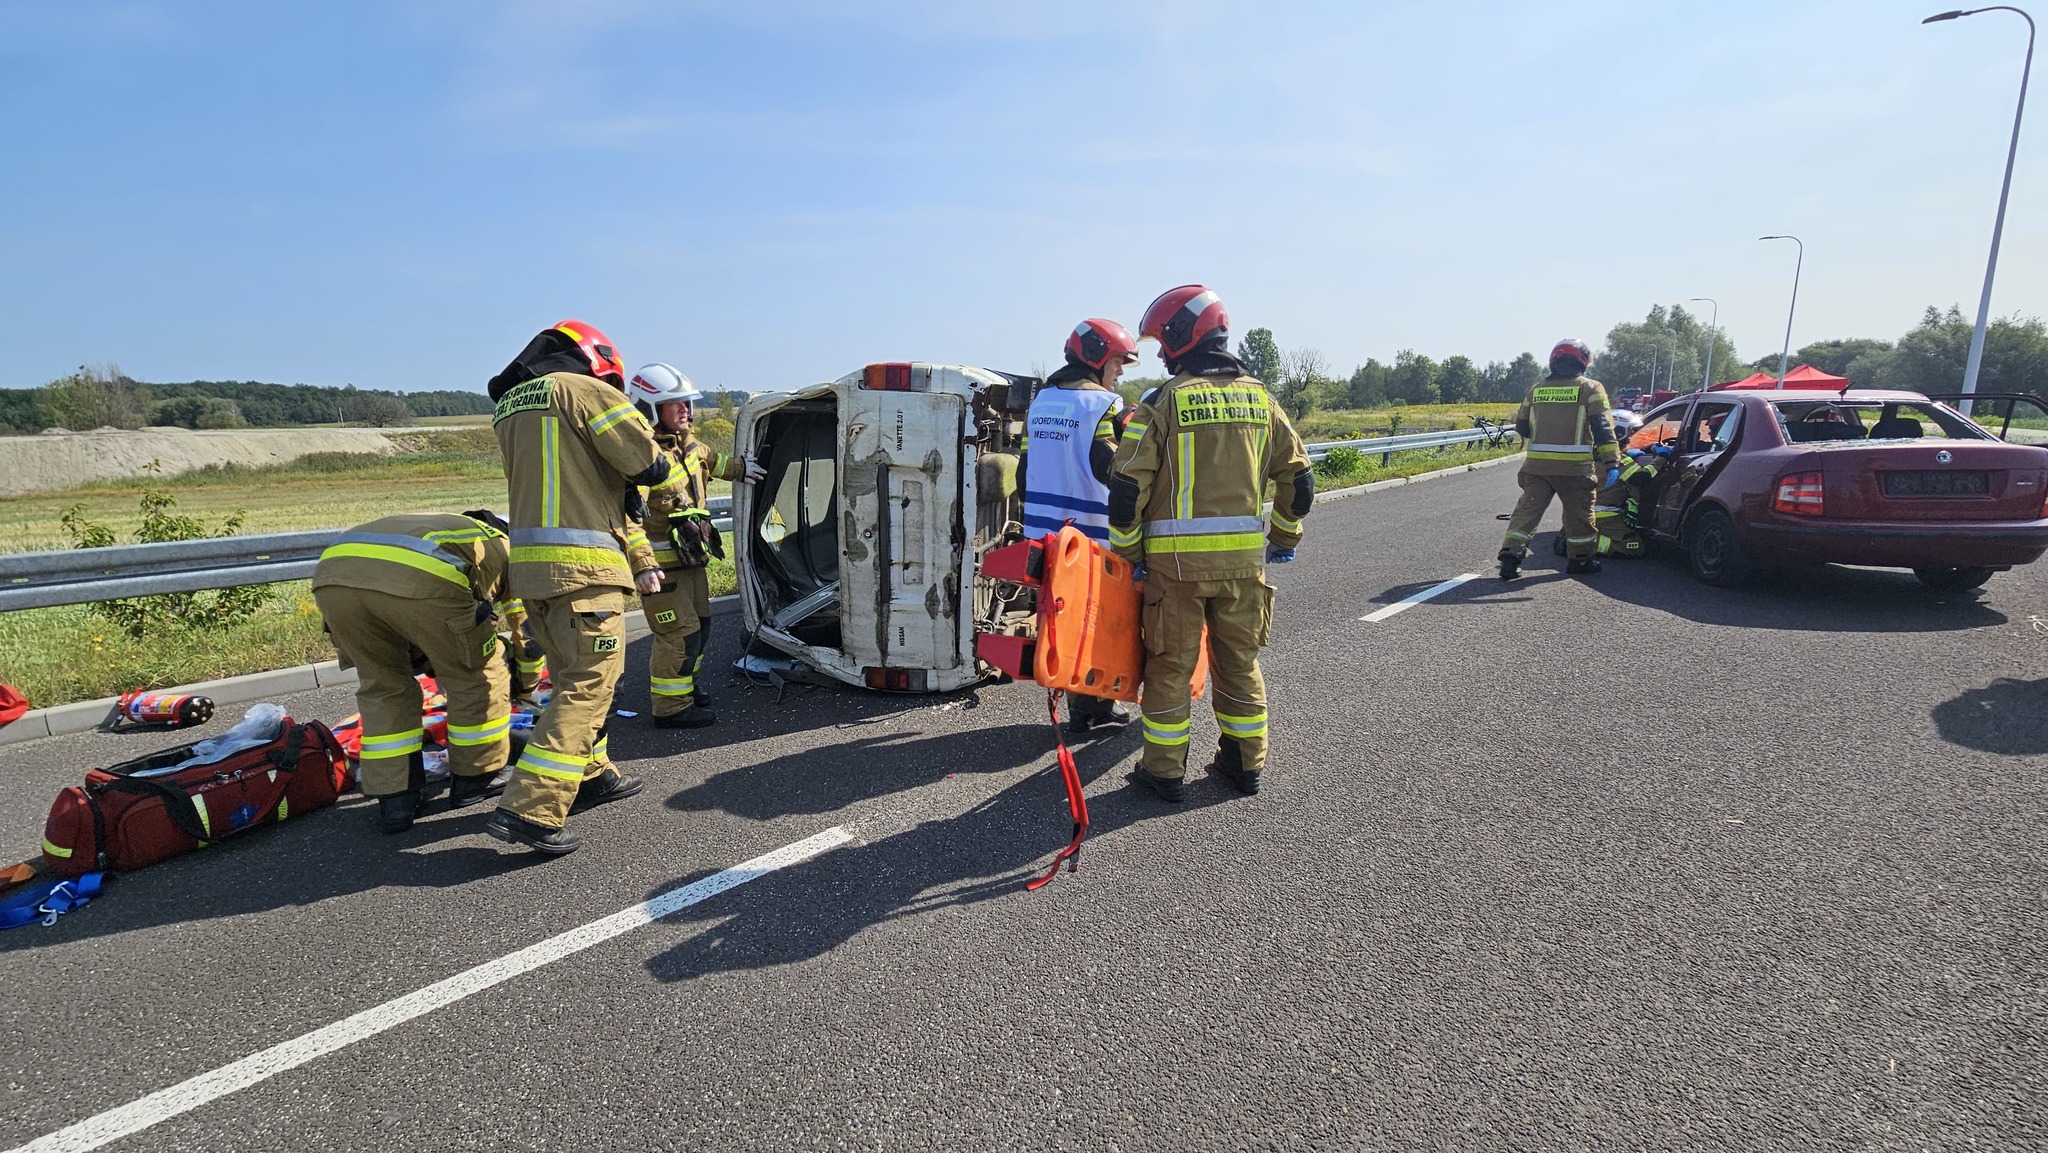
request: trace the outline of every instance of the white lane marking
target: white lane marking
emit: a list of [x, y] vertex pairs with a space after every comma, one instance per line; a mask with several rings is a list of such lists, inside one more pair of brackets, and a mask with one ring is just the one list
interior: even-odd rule
[[1479, 579], [1480, 574], [1466, 573], [1414, 594], [1398, 602], [1381, 608], [1358, 619], [1365, 622], [1379, 622], [1392, 617], [1418, 604], [1438, 596], [1471, 580]]
[[8, 1153], [83, 1153], [128, 1136], [506, 981], [623, 934], [767, 874], [800, 863], [855, 839], [842, 827], [835, 827], [663, 894], [390, 1001], [42, 1137]]

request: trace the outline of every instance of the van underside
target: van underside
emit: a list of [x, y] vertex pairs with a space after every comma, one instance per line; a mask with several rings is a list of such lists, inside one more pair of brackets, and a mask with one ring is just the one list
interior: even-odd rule
[[831, 384], [749, 399], [736, 431], [736, 446], [754, 455], [768, 475], [740, 493], [734, 511], [745, 625], [760, 646], [786, 655], [805, 667], [777, 666], [800, 677], [807, 672], [844, 683], [900, 691], [942, 691], [974, 683], [992, 672], [975, 658], [972, 637], [978, 622], [1003, 615], [1012, 595], [979, 578], [981, 555], [1018, 534], [1014, 447], [1021, 429], [1011, 398], [1028, 402], [1029, 382], [978, 369], [918, 363], [892, 379], [916, 384], [875, 388], [874, 367]]

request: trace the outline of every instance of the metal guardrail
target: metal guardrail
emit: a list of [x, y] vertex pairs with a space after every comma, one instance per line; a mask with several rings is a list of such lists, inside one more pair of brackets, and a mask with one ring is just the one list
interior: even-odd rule
[[1346, 448], [1358, 450], [1362, 455], [1380, 455], [1383, 463], [1395, 452], [1429, 448], [1438, 449], [1468, 444], [1483, 443], [1496, 446], [1514, 442], [1517, 438], [1513, 428], [1489, 424], [1481, 427], [1440, 432], [1417, 433], [1377, 438], [1310, 444], [1305, 446], [1311, 463], [1321, 463], [1333, 449]]
[[[0, 555], [0, 612], [309, 579], [321, 553], [343, 529], [329, 529], [87, 549]], [[1514, 430], [1491, 424], [1484, 427], [1305, 445], [1311, 463], [1321, 463], [1333, 449], [1348, 448], [1387, 460], [1394, 452], [1445, 448], [1478, 443], [1501, 445], [1514, 441]], [[710, 499], [708, 509], [720, 515], [714, 523], [722, 530], [731, 530], [731, 497]]]
[[[20, 554], [0, 554], [0, 612], [309, 579], [321, 553], [344, 529], [325, 529], [295, 532], [210, 538], [198, 540]], [[711, 512], [723, 514], [713, 521], [721, 530], [730, 530], [730, 497], [716, 497], [706, 503]]]

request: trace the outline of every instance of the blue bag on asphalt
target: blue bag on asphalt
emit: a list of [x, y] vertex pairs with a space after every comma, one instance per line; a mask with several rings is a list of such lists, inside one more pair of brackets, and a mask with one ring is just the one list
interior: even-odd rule
[[90, 872], [81, 876], [60, 881], [31, 884], [0, 901], [0, 929], [9, 929], [39, 921], [46, 926], [54, 925], [60, 916], [88, 903], [100, 893], [104, 872]]

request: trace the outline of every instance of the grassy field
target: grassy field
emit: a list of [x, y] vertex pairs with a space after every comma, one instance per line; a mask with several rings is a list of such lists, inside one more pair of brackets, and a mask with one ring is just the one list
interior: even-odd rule
[[1392, 435], [1396, 428], [1401, 433], [1448, 430], [1474, 427], [1474, 418], [1483, 417], [1501, 423], [1511, 423], [1519, 406], [1515, 403], [1472, 403], [1464, 404], [1397, 406], [1372, 410], [1350, 409], [1315, 411], [1295, 423], [1298, 432], [1307, 442], [1322, 442]]
[[1317, 468], [1317, 487], [1319, 491], [1336, 489], [1425, 473], [1493, 459], [1520, 451], [1518, 441], [1514, 446], [1501, 448], [1463, 447], [1438, 451], [1411, 451], [1392, 455], [1390, 465], [1382, 465], [1378, 455], [1364, 457], [1356, 469], [1338, 470], [1325, 465]]

